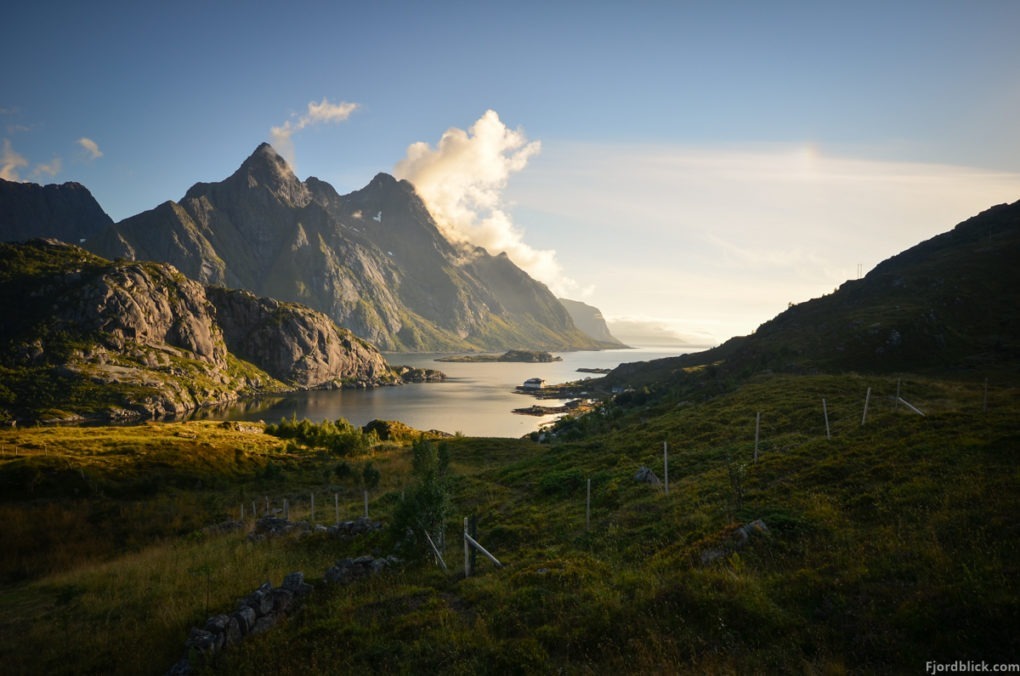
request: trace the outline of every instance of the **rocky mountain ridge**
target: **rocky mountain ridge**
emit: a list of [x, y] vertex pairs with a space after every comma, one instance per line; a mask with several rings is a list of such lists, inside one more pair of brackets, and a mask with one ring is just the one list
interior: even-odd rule
[[47, 419], [164, 417], [180, 415], [198, 407], [229, 402], [241, 396], [269, 391], [392, 384], [400, 381], [376, 349], [313, 310], [243, 292], [205, 286], [184, 276], [171, 265], [147, 262], [107, 261], [76, 246], [53, 240], [34, 240], [21, 244], [0, 244], [0, 307], [11, 320], [0, 325], [0, 364], [5, 380], [0, 390], [0, 417]]
[[394, 351], [454, 351], [508, 349], [598, 349], [600, 343], [576, 328], [569, 314], [544, 285], [532, 279], [505, 255], [493, 256], [483, 249], [456, 246], [443, 235], [411, 184], [380, 173], [363, 189], [341, 196], [330, 185], [313, 177], [301, 182], [271, 146], [262, 143], [234, 174], [220, 182], [194, 184], [179, 202], [169, 202], [110, 226], [86, 243], [89, 249], [105, 257], [168, 262], [201, 283], [251, 290], [255, 294], [308, 305], [381, 348]]

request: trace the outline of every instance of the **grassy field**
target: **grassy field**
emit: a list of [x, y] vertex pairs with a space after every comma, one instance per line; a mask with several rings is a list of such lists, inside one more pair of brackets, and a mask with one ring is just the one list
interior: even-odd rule
[[[428, 561], [407, 560], [399, 569], [336, 590], [320, 584], [323, 571], [339, 557], [394, 551], [396, 534], [383, 531], [358, 541], [312, 537], [249, 542], [241, 531], [222, 534], [202, 528], [238, 516], [241, 503], [289, 500], [296, 510], [306, 509], [310, 492], [320, 497], [323, 522], [333, 520], [333, 494], [338, 494], [344, 519], [362, 513], [362, 469], [370, 462], [381, 478], [371, 493], [371, 515], [386, 521], [414, 485], [410, 447], [390, 441], [344, 457], [249, 430], [209, 423], [161, 424], [130, 428], [37, 428], [0, 433], [1, 536], [0, 655], [7, 673], [162, 673], [180, 657], [188, 628], [223, 610], [267, 579], [278, 585], [286, 573], [301, 569], [319, 587], [289, 621], [221, 656], [208, 673], [560, 673], [779, 672], [822, 673], [922, 672], [927, 660], [1020, 660], [1018, 576], [1020, 417], [1016, 390], [994, 386], [986, 399], [981, 383], [911, 377], [764, 375], [723, 393], [661, 397], [563, 424], [559, 440], [546, 444], [510, 439], [451, 438], [449, 491], [455, 514], [447, 523], [446, 573]], [[479, 556], [476, 574], [464, 578], [460, 523], [466, 515], [477, 515], [480, 541], [505, 565], [499, 569]], [[642, 465], [663, 477], [663, 441], [669, 444], [669, 490], [633, 480]], [[734, 530], [759, 518], [769, 529], [737, 548]], [[924, 417], [893, 400], [897, 389]], [[821, 399], [825, 399], [832, 439], [827, 438]], [[758, 461], [754, 463], [756, 419], [759, 413]], [[587, 481], [591, 482], [590, 519], [586, 519]]]

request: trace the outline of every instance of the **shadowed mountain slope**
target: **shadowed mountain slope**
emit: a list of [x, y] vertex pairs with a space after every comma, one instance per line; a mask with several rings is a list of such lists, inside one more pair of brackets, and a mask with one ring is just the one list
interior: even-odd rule
[[710, 366], [713, 374], [736, 378], [767, 370], [796, 373], [824, 372], [966, 371], [985, 372], [1016, 369], [1020, 350], [1020, 307], [1017, 302], [1020, 274], [1020, 202], [995, 206], [938, 235], [880, 263], [862, 279], [848, 281], [831, 294], [792, 306], [761, 326], [752, 335], [734, 338], [716, 348], [675, 358], [623, 365], [607, 377], [606, 383], [646, 384], [679, 378], [685, 369]]

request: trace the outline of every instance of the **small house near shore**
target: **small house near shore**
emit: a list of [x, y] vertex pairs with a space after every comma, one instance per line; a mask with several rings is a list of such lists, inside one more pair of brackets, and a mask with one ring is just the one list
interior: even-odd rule
[[544, 380], [540, 378], [531, 378], [526, 380], [521, 387], [521, 389], [530, 391], [537, 390], [541, 390], [544, 385]]

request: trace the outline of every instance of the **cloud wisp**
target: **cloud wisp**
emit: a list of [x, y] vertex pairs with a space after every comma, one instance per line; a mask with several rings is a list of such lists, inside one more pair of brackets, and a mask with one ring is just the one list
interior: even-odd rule
[[29, 165], [26, 158], [15, 151], [12, 146], [9, 139], [5, 138], [0, 149], [0, 178], [10, 181], [20, 181], [20, 169]]
[[293, 169], [295, 165], [295, 154], [292, 138], [294, 134], [303, 129], [312, 125], [337, 123], [346, 121], [354, 111], [359, 108], [359, 104], [351, 102], [344, 102], [332, 103], [325, 97], [319, 102], [308, 102], [305, 113], [293, 116], [281, 125], [272, 127], [270, 131], [271, 143], [280, 155], [286, 159]]
[[76, 142], [87, 154], [88, 159], [93, 160], [103, 157], [103, 153], [95, 141], [87, 137], [81, 137]]
[[577, 284], [565, 276], [553, 250], [538, 250], [524, 241], [524, 234], [514, 223], [504, 201], [503, 194], [511, 175], [524, 169], [531, 158], [541, 151], [540, 141], [529, 141], [523, 131], [508, 128], [494, 110], [487, 110], [467, 131], [453, 127], [444, 132], [434, 149], [426, 142], [416, 142], [408, 147], [406, 155], [395, 167], [393, 174], [412, 183], [445, 234], [455, 241], [483, 247], [492, 254], [506, 253], [515, 263], [558, 295], [577, 294]]

